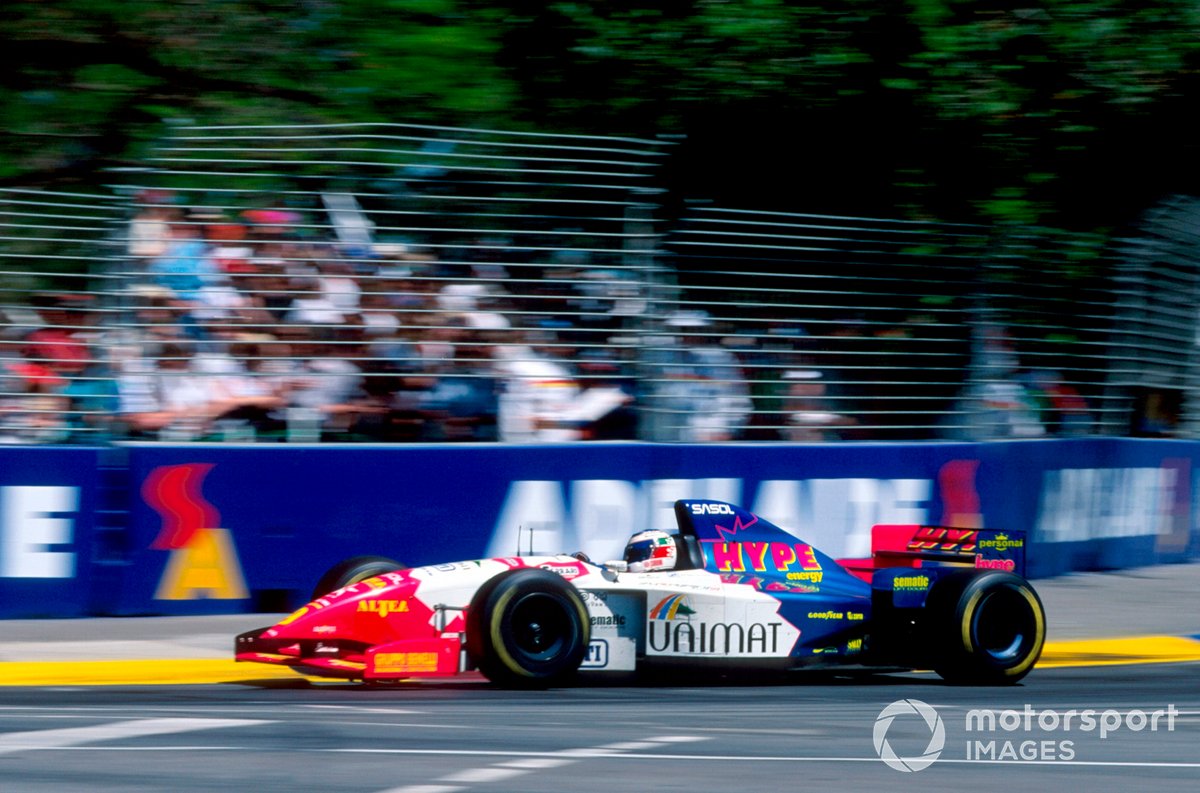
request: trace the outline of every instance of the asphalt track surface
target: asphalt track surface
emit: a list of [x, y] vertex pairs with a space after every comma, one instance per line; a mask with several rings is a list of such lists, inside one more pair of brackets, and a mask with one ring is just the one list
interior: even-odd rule
[[[380, 687], [314, 681], [281, 670], [227, 662], [234, 628], [270, 621], [270, 617], [0, 623], [0, 791], [332, 791], [332, 789], [387, 793], [536, 792], [538, 791], [809, 791], [823, 789], [1021, 791], [1063, 787], [1091, 791], [1200, 791], [1200, 643], [1182, 636], [1199, 633], [1200, 564], [1037, 583], [1047, 604], [1053, 643], [1048, 659], [1017, 687], [947, 687], [931, 673], [863, 676], [815, 673], [752, 680], [709, 679], [518, 692], [491, 687], [480, 679]], [[180, 685], [191, 665], [216, 664], [223, 682]], [[76, 680], [107, 682], [94, 670], [113, 667], [155, 670], [114, 677], [110, 685], [81, 685]], [[912, 709], [926, 702], [942, 725], [939, 733]], [[21, 680], [21, 669], [50, 670], [50, 679]], [[968, 712], [990, 710], [995, 723]]]
[[[1093, 791], [1194, 791], [1200, 788], [1200, 664], [1037, 670], [1016, 688], [988, 689], [950, 687], [924, 675], [880, 676], [865, 681], [805, 675], [788, 684], [728, 684], [584, 688], [529, 692], [503, 691], [481, 683], [400, 686], [380, 689], [279, 680], [203, 686], [11, 688], [0, 691], [0, 789], [16, 791], [388, 791], [392, 793], [454, 793], [458, 791], [803, 791], [829, 789], [1044, 790], [1056, 787]], [[883, 764], [874, 744], [874, 724], [886, 705], [909, 698], [933, 705], [944, 724], [945, 743], [938, 759], [925, 769], [908, 773]], [[1093, 709], [1150, 714], [1172, 705], [1176, 712], [1170, 731], [1162, 717], [1155, 732], [1118, 727], [1101, 740], [1097, 731], [1043, 732], [1036, 721], [1046, 710]], [[884, 736], [900, 758], [924, 753], [932, 733], [919, 716], [897, 717]], [[966, 732], [969, 709], [1023, 712], [1027, 704], [1036, 711], [1031, 730]], [[985, 761], [967, 759], [969, 740], [1011, 741], [1016, 759], [1002, 759], [1002, 747]], [[1021, 744], [1053, 742], [1052, 755], [1020, 760]], [[1071, 738], [1073, 760], [1063, 761], [1060, 741]]]

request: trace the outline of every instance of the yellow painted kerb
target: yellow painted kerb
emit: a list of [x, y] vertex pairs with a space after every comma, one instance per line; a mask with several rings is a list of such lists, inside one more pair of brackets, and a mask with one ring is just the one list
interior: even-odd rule
[[222, 659], [204, 659], [200, 660], [122, 660], [88, 661], [10, 662], [0, 663], [0, 686], [108, 685], [205, 684], [283, 678], [300, 679], [301, 675], [287, 667], [235, 662]]
[[1079, 667], [1200, 661], [1200, 641], [1191, 638], [1170, 636], [1143, 636], [1105, 639], [1047, 642], [1037, 666], [1042, 668], [1055, 667]]
[[[300, 679], [304, 677], [288, 667], [236, 662], [222, 659], [188, 660], [143, 660], [0, 662], [0, 686], [30, 686], [173, 685], [209, 684], [272, 679]], [[1162, 635], [1104, 639], [1046, 642], [1037, 668], [1083, 667], [1200, 661], [1200, 640]]]

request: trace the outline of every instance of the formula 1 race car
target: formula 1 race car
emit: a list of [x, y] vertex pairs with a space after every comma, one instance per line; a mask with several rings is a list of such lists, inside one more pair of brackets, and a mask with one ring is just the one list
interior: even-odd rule
[[309, 674], [371, 682], [454, 675], [477, 669], [490, 680], [506, 686], [549, 686], [588, 676], [662, 669], [777, 670], [839, 665], [886, 669], [933, 669], [948, 681], [969, 684], [1012, 684], [1026, 675], [1038, 660], [1045, 637], [1045, 612], [1037, 594], [1024, 577], [1024, 537], [1017, 532], [916, 526], [874, 526], [871, 559], [835, 561], [787, 532], [734, 505], [710, 500], [676, 501], [676, 531], [643, 531], [631, 538], [623, 560], [594, 564], [582, 554], [497, 558], [404, 569], [381, 557], [357, 557], [332, 568], [318, 587], [316, 599], [273, 626], [237, 636], [236, 660], [287, 665]]

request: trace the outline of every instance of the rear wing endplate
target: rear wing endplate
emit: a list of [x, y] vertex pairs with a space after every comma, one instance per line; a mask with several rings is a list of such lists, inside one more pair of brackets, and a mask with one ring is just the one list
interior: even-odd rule
[[840, 560], [844, 567], [867, 581], [874, 570], [897, 567], [951, 566], [1002, 570], [1025, 576], [1025, 532], [938, 526], [881, 524], [872, 527], [871, 558], [867, 560]]

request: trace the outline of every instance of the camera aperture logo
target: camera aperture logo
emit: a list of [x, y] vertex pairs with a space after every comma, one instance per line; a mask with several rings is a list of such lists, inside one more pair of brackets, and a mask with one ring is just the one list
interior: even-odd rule
[[[922, 770], [935, 762], [942, 752], [945, 742], [945, 729], [942, 720], [935, 709], [926, 703], [915, 699], [905, 699], [891, 703], [881, 711], [875, 722], [873, 733], [874, 746], [879, 756], [889, 767], [902, 772], [913, 772]], [[896, 754], [887, 736], [897, 716], [917, 716], [923, 720], [930, 733], [929, 741], [921, 755], [903, 757]]]
[[[998, 763], [1011, 762], [1025, 763], [1070, 762], [1077, 758], [1078, 740], [1105, 741], [1118, 732], [1173, 732], [1181, 712], [1172, 704], [1156, 710], [1076, 709], [1065, 710], [1037, 709], [1027, 703], [1023, 709], [971, 709], [966, 711], [963, 726], [966, 761]], [[876, 719], [873, 732], [874, 745], [879, 758], [891, 768], [903, 772], [920, 771], [932, 765], [943, 752], [946, 742], [945, 724], [934, 707], [916, 699], [903, 699], [887, 705]], [[901, 756], [889, 741], [889, 732], [899, 716], [907, 727], [902, 737], [898, 727], [892, 737], [902, 746], [917, 747], [928, 729], [928, 742], [923, 751], [912, 756]]]

